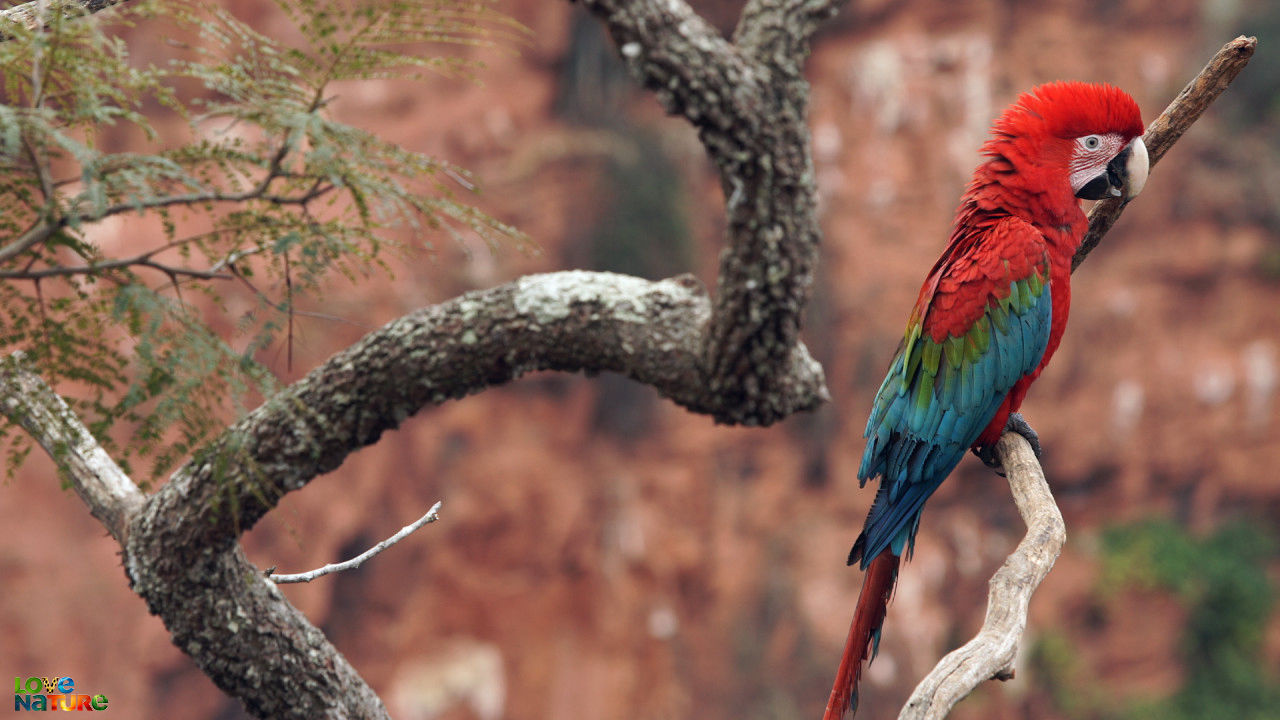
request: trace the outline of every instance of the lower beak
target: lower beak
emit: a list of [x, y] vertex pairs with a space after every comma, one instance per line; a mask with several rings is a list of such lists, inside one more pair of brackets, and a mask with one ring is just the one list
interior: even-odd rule
[[1108, 163], [1106, 172], [1087, 183], [1076, 193], [1077, 198], [1099, 200], [1108, 197], [1136, 197], [1144, 187], [1149, 173], [1149, 159], [1146, 147], [1142, 139], [1138, 136]]

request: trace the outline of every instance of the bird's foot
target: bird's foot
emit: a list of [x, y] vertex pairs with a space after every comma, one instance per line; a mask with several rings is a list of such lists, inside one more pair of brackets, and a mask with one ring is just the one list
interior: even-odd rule
[[1027, 422], [1021, 413], [1015, 413], [1010, 414], [1006, 423], [1005, 432], [1013, 432], [1019, 434], [1028, 441], [1038, 461], [1042, 456], [1042, 448], [1038, 434]]
[[[1010, 413], [1004, 431], [1017, 433], [1028, 441], [1037, 459], [1042, 457], [1042, 448], [1038, 434], [1027, 422], [1021, 413]], [[972, 451], [986, 466], [995, 470], [998, 475], [1004, 478], [1005, 472], [997, 454], [995, 445], [987, 446], [975, 446]]]
[[995, 446], [980, 445], [972, 448], [973, 454], [977, 457], [989, 468], [993, 469], [1002, 476], [1004, 475], [1002, 464], [997, 456]]

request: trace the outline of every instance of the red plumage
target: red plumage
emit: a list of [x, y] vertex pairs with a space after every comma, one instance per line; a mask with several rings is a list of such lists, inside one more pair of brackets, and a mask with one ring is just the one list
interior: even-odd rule
[[898, 556], [885, 552], [876, 557], [867, 568], [862, 588], [833, 688], [824, 715], [824, 720], [838, 720], [847, 711], [856, 712], [857, 700], [856, 691], [864, 662], [868, 662], [874, 655], [878, 645], [878, 637], [895, 584], [900, 560]]
[[[1030, 385], [1036, 380], [1057, 350], [1069, 318], [1071, 262], [1089, 224], [1068, 181], [1070, 158], [1075, 139], [1084, 135], [1118, 133], [1127, 143], [1145, 131], [1139, 107], [1129, 94], [1111, 85], [1053, 81], [1021, 95], [993, 125], [992, 137], [983, 144], [982, 153], [989, 159], [978, 167], [961, 202], [948, 250], [964, 242], [981, 242], [993, 221], [1011, 214], [1029, 222], [1044, 236], [1050, 260], [1050, 284], [1052, 288], [1052, 322], [1048, 344], [1038, 367], [1015, 385], [974, 444], [989, 447], [998, 442], [1011, 413], [1018, 411]], [[994, 264], [1001, 256], [983, 245], [977, 255]]]

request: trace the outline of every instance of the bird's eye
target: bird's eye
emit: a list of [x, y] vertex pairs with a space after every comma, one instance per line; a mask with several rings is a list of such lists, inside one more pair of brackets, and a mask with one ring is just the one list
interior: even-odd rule
[[1101, 138], [1097, 135], [1090, 135], [1082, 138], [1081, 142], [1085, 148], [1091, 150], [1097, 149], [1101, 143]]

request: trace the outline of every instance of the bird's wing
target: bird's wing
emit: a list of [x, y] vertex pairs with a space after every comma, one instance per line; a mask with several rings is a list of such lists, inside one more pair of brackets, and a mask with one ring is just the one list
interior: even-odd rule
[[1049, 262], [1043, 235], [1026, 221], [1005, 217], [968, 237], [955, 238], [926, 281], [903, 341], [878, 392], [864, 434], [868, 441], [859, 471], [861, 482], [881, 475], [881, 485], [863, 531], [849, 559], [867, 562], [889, 546], [897, 555], [914, 535], [923, 503], [952, 470], [992, 418], [1014, 384], [1037, 367], [1047, 346], [1051, 322]]

